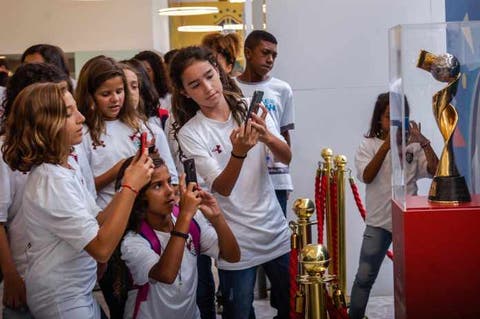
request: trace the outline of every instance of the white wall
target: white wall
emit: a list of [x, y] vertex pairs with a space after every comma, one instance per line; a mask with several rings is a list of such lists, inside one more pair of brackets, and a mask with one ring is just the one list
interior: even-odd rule
[[59, 45], [65, 52], [107, 50], [144, 49], [153, 48], [152, 0], [118, 0], [96, 1], [50, 0], [1, 0], [1, 7], [2, 17], [0, 21], [0, 53], [5, 54], [21, 53], [29, 46], [39, 43], [47, 43]]
[[[292, 198], [303, 197], [313, 198], [313, 185], [315, 172], [322, 148], [331, 146], [336, 154], [343, 154], [348, 157], [352, 170], [354, 153], [368, 127], [375, 99], [379, 92], [388, 91], [388, 28], [398, 24], [440, 22], [445, 21], [444, 0], [400, 0], [396, 1], [374, 0], [357, 1], [353, 0], [267, 0], [267, 27], [279, 40], [279, 55], [273, 71], [274, 75], [289, 82], [293, 86], [296, 108], [296, 129], [293, 136], [293, 162], [291, 167], [295, 188]], [[350, 193], [347, 197], [347, 274], [349, 294], [357, 267], [360, 247], [364, 226]], [[373, 295], [393, 295], [392, 261], [386, 259], [373, 290]]]

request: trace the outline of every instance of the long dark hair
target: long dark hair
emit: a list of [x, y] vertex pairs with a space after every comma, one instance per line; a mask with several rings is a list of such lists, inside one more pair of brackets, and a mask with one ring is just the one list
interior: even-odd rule
[[106, 81], [115, 77], [121, 77], [123, 83], [125, 95], [124, 103], [117, 118], [135, 131], [139, 131], [141, 127], [138, 120], [140, 116], [133, 106], [129, 95], [128, 84], [123, 70], [115, 60], [105, 56], [101, 55], [93, 58], [85, 63], [80, 72], [75, 93], [75, 99], [78, 105], [78, 108], [85, 118], [85, 124], [89, 127], [89, 132], [95, 145], [101, 145], [100, 138], [101, 134], [105, 132], [105, 122], [101, 110], [95, 106], [95, 100], [94, 96], [97, 89]]
[[[389, 100], [390, 92], [386, 92], [378, 95], [374, 108], [370, 124], [370, 128], [365, 136], [367, 138], [382, 137], [384, 132], [383, 133], [381, 122], [381, 117], [384, 113], [387, 108], [390, 104], [390, 98]], [[405, 96], [404, 100], [405, 106], [405, 117], [409, 117], [410, 110], [407, 98]]]
[[[72, 88], [70, 78], [55, 65], [47, 63], [37, 63], [33, 64], [29, 64], [21, 65], [10, 79], [7, 85], [5, 98], [3, 102], [4, 113], [2, 114], [1, 123], [5, 123], [6, 120], [11, 111], [14, 100], [23, 89], [31, 84], [49, 82], [58, 83], [64, 81], [67, 83], [67, 89], [72, 93]], [[0, 135], [5, 134], [5, 126], [0, 125]]]
[[170, 91], [170, 86], [167, 69], [163, 60], [159, 55], [152, 51], [142, 51], [134, 56], [133, 58], [141, 61], [145, 61], [149, 63], [152, 69], [154, 76], [153, 82], [156, 89], [160, 97], [164, 98]]
[[[150, 182], [139, 191], [134, 203], [129, 219], [127, 227], [125, 233], [129, 231], [134, 231], [138, 234], [141, 223], [144, 219], [148, 208], [148, 203], [145, 197], [145, 192], [150, 187]], [[117, 176], [115, 183], [115, 190], [118, 191], [121, 187], [126, 168], [129, 166], [135, 157], [134, 156], [127, 159], [122, 165]], [[162, 166], [166, 166], [165, 161], [156, 153], [152, 153], [154, 154], [150, 154], [153, 160], [154, 168], [158, 168]]]
[[230, 91], [228, 83], [230, 77], [220, 68], [218, 68], [216, 59], [212, 51], [207, 48], [198, 46], [191, 46], [179, 50], [175, 55], [170, 66], [170, 76], [173, 85], [172, 104], [172, 110], [175, 121], [173, 122], [174, 131], [177, 131], [194, 116], [199, 109], [199, 105], [192, 99], [182, 94], [184, 89], [182, 79], [183, 73], [187, 67], [198, 61], [205, 61], [210, 63], [218, 72], [223, 86], [223, 93], [229, 106], [230, 110], [235, 121], [240, 125], [246, 115], [246, 105], [238, 93]]
[[67, 61], [65, 55], [63, 51], [60, 47], [48, 44], [36, 44], [26, 49], [21, 58], [21, 62], [24, 63], [26, 56], [31, 55], [37, 53], [42, 56], [46, 63], [54, 64], [60, 69], [68, 76], [70, 76], [70, 72]]

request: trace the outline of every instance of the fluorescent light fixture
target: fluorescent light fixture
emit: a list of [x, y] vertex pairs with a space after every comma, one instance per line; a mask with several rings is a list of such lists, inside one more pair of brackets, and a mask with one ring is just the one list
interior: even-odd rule
[[222, 26], [214, 25], [188, 25], [184, 26], [181, 26], [176, 29], [180, 32], [210, 32], [221, 31], [223, 30]]
[[230, 30], [242, 30], [244, 29], [244, 25], [242, 24], [224, 24], [223, 26], [223, 30], [229, 31]]
[[214, 7], [198, 6], [189, 7], [185, 6], [186, 7], [173, 7], [161, 9], [157, 10], [159, 15], [170, 16], [186, 16], [195, 15], [214, 14], [219, 12], [219, 11], [218, 7]]

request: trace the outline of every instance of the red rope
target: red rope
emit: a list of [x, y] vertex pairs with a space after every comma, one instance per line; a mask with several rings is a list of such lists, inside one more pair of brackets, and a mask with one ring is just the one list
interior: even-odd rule
[[328, 314], [330, 319], [349, 319], [348, 312], [347, 314], [347, 310], [345, 307], [339, 308], [336, 307], [333, 301], [331, 296], [328, 294], [328, 290], [324, 287], [325, 294], [326, 298], [325, 303], [326, 301], [326, 306]]
[[317, 242], [320, 244], [323, 244], [324, 228], [325, 202], [326, 204], [326, 188], [327, 176], [323, 174], [316, 176], [315, 181], [315, 199], [317, 218], [317, 234], [318, 238]]
[[339, 256], [338, 247], [338, 231], [337, 216], [338, 212], [337, 191], [337, 185], [335, 180], [332, 180], [331, 183], [331, 214], [330, 218], [332, 219], [330, 223], [332, 227], [331, 231], [332, 247], [332, 251], [331, 253], [333, 265], [333, 273], [337, 275], [339, 270], [338, 267]]
[[[354, 198], [359, 211], [362, 218], [365, 222], [367, 212], [363, 204], [359, 193], [358, 188], [353, 178], [349, 179]], [[392, 261], [394, 256], [392, 251], [388, 249], [387, 253], [388, 259], [389, 257]]]
[[296, 312], [296, 295], [298, 288], [297, 284], [298, 262], [298, 253], [297, 249], [292, 248], [291, 252], [290, 253], [290, 266], [289, 270], [290, 280], [290, 319], [297, 319], [298, 315]]

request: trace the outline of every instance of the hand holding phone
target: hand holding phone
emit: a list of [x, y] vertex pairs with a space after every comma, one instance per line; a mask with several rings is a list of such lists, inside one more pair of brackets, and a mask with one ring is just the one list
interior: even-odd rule
[[141, 151], [142, 155], [144, 153], [147, 148], [148, 150], [147, 137], [147, 132], [143, 132], [142, 131], [140, 140], [141, 142]]
[[249, 108], [246, 115], [245, 124], [247, 123], [249, 118], [250, 118], [252, 113], [255, 113], [255, 115], [258, 111], [258, 105], [262, 100], [264, 93], [263, 91], [259, 91], [255, 90], [253, 94]]
[[198, 184], [197, 179], [197, 175], [196, 173], [195, 162], [193, 158], [191, 159], [185, 159], [187, 160], [183, 161], [184, 171], [186, 175], [185, 181], [187, 185], [192, 182]]

